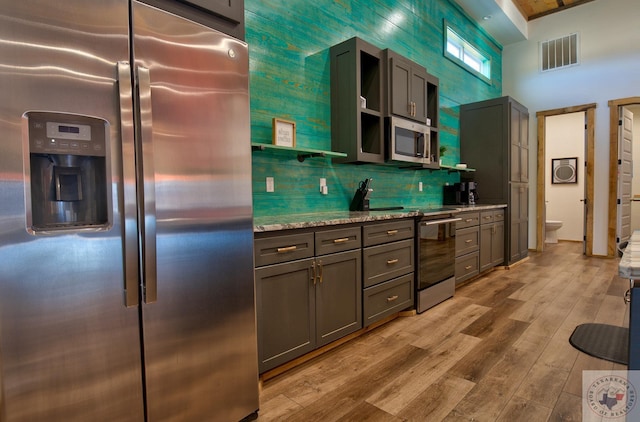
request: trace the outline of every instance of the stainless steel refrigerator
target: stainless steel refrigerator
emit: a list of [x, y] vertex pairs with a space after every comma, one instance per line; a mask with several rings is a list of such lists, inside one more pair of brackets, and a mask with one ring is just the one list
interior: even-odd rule
[[254, 301], [248, 55], [246, 44], [216, 31], [136, 1], [118, 0], [0, 1], [0, 421], [236, 421], [258, 410], [258, 375]]

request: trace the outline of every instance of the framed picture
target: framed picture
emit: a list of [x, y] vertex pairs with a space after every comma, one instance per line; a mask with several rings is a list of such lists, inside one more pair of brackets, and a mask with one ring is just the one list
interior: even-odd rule
[[574, 184], [578, 182], [578, 157], [573, 157], [571, 158], [562, 158], [552, 159], [552, 184]]
[[284, 120], [276, 118], [273, 118], [272, 127], [272, 141], [274, 145], [289, 147], [295, 147], [296, 143], [296, 126], [295, 122], [291, 121]]

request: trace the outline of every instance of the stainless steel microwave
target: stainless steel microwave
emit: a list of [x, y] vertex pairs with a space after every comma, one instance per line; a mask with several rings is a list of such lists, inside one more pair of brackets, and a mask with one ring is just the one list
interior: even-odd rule
[[424, 124], [393, 116], [385, 119], [386, 128], [387, 156], [387, 161], [400, 162], [406, 162], [422, 164], [428, 164], [431, 162], [430, 157], [430, 128]]

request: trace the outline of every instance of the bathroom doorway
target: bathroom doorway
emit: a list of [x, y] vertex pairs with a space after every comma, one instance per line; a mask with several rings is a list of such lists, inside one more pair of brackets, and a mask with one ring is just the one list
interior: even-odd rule
[[[593, 252], [593, 208], [594, 186], [593, 173], [594, 163], [595, 103], [577, 106], [537, 112], [537, 134], [538, 138], [537, 165], [537, 190], [536, 251], [544, 251], [545, 237], [545, 223], [550, 218], [545, 215], [549, 199], [553, 201], [552, 207], [554, 213], [562, 207], [568, 208], [570, 200], [572, 210], [581, 209], [582, 218], [563, 217], [564, 214], [551, 215], [551, 220], [558, 220], [570, 225], [572, 234], [566, 238], [583, 242], [583, 253], [590, 257]], [[581, 120], [585, 124], [575, 129], [581, 133], [572, 135], [584, 139], [582, 146], [574, 147], [573, 152], [559, 148], [557, 144], [563, 140], [548, 139], [547, 125], [556, 123], [551, 120], [547, 122], [548, 117], [570, 115]], [[571, 198], [563, 199], [562, 194], [573, 190]], [[557, 174], [559, 165], [565, 167], [556, 176], [554, 184], [553, 180], [554, 170]], [[567, 171], [567, 167], [572, 167], [576, 173], [574, 178]], [[553, 189], [548, 187], [547, 182], [551, 185]], [[574, 234], [581, 232], [582, 236]], [[548, 155], [547, 150], [554, 156]]]

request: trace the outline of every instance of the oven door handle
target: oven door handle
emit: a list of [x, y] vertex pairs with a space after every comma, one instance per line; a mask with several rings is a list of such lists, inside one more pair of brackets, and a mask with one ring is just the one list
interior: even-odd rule
[[431, 225], [435, 225], [460, 221], [463, 219], [458, 217], [459, 218], [452, 218], [440, 220], [435, 220], [423, 222], [419, 224], [427, 226]]

